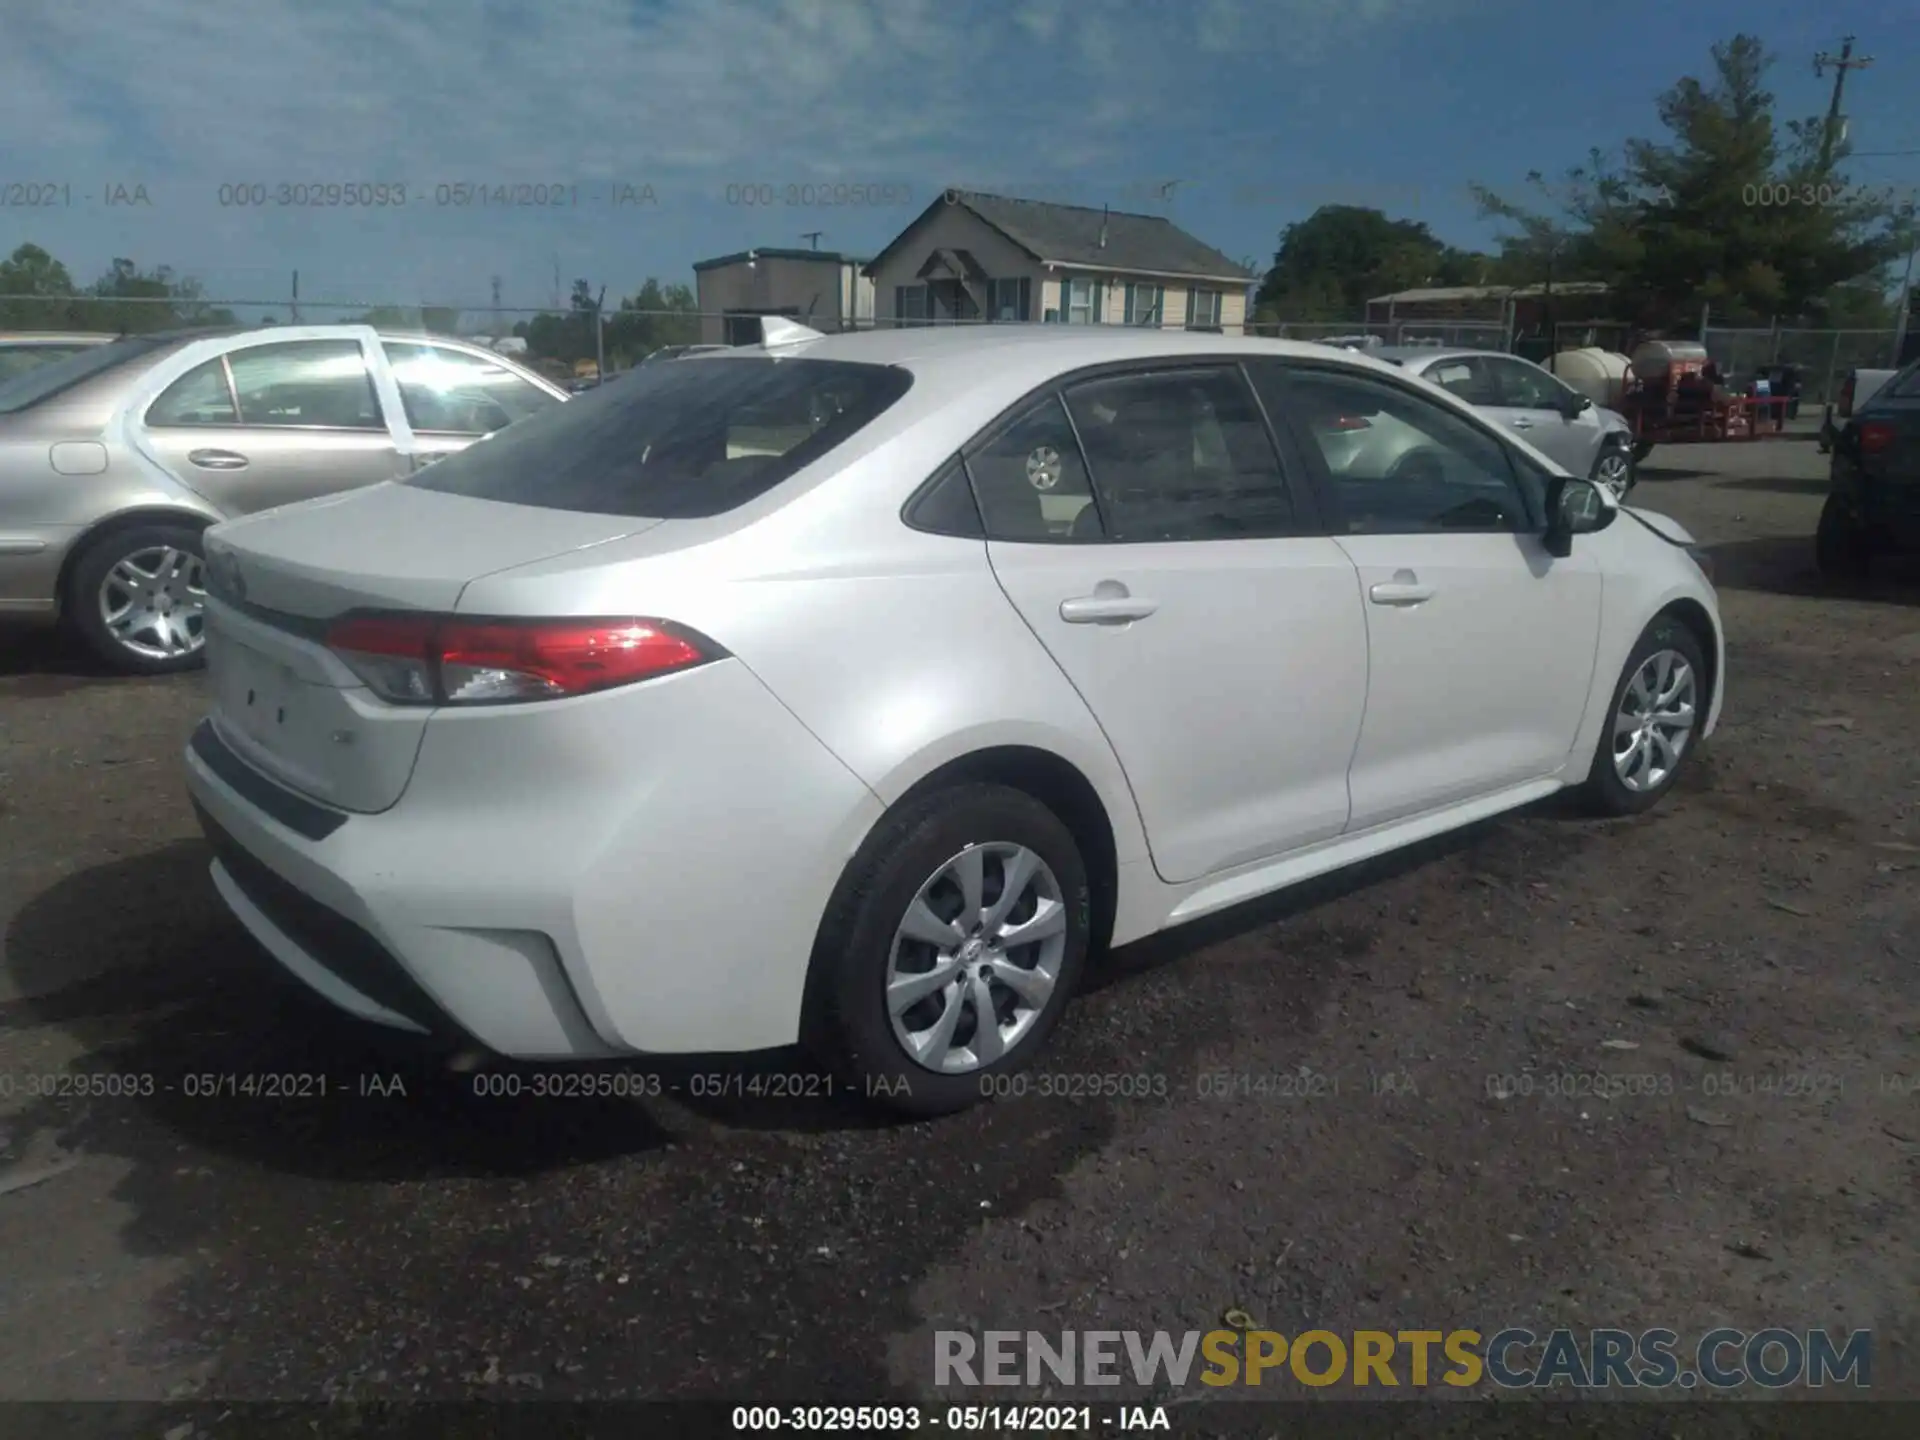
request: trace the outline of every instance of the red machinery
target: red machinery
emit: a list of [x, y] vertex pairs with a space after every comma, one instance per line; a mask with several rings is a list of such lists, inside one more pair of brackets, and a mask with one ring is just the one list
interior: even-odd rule
[[1704, 347], [1689, 341], [1649, 341], [1636, 348], [1630, 362], [1620, 409], [1633, 427], [1637, 443], [1645, 445], [1692, 441], [1723, 441], [1768, 438], [1784, 434], [1789, 396], [1736, 396], [1726, 390]]

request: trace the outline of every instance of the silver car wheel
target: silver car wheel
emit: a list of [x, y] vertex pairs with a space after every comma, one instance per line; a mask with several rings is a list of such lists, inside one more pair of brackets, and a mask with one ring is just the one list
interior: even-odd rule
[[1633, 478], [1631, 462], [1626, 452], [1615, 449], [1610, 449], [1601, 456], [1593, 476], [1597, 483], [1609, 490], [1617, 500], [1624, 500], [1632, 487]]
[[1659, 788], [1670, 779], [1685, 752], [1695, 724], [1697, 691], [1694, 670], [1686, 657], [1676, 650], [1662, 649], [1646, 657], [1625, 689], [1613, 725], [1613, 762], [1616, 775], [1627, 790], [1642, 794]]
[[1049, 1005], [1065, 959], [1069, 924], [1059, 882], [1040, 855], [1016, 843], [973, 844], [944, 863], [921, 885], [895, 932], [886, 973], [886, 1004], [895, 1037], [908, 1056], [926, 1069], [945, 1074], [964, 1074], [995, 1063], [1023, 1040]]
[[1054, 447], [1043, 445], [1033, 450], [1027, 458], [1025, 468], [1030, 483], [1037, 491], [1052, 491], [1060, 482], [1063, 472], [1061, 455]]
[[202, 558], [190, 551], [167, 546], [149, 546], [124, 556], [110, 567], [96, 595], [100, 618], [110, 634], [128, 651], [148, 659], [170, 660], [193, 654], [204, 646], [205, 580]]

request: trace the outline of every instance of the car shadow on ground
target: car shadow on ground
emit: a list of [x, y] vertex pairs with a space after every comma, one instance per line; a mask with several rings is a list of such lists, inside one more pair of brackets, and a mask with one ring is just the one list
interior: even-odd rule
[[1920, 556], [1890, 556], [1877, 558], [1867, 578], [1849, 581], [1822, 575], [1815, 566], [1813, 537], [1774, 537], [1729, 542], [1705, 548], [1713, 560], [1715, 586], [1722, 590], [1740, 590], [1796, 597], [1841, 600], [1920, 607]]
[[59, 630], [37, 628], [0, 631], [0, 696], [11, 698], [51, 698], [86, 686], [107, 683], [134, 683], [143, 677], [118, 676], [87, 649]]
[[1636, 483], [1674, 482], [1695, 479], [1708, 478], [1715, 472], [1686, 466], [1642, 464], [1635, 471]]
[[1762, 476], [1740, 479], [1730, 479], [1714, 482], [1710, 488], [1719, 491], [1761, 492], [1823, 497], [1831, 490], [1830, 481], [1824, 477], [1772, 477]]

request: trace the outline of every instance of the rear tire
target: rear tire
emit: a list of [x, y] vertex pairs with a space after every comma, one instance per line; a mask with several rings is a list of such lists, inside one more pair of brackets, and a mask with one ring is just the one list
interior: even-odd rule
[[1588, 777], [1579, 794], [1585, 809], [1605, 817], [1627, 816], [1649, 810], [1667, 794], [1700, 745], [1698, 731], [1707, 716], [1707, 667], [1702, 649], [1693, 631], [1672, 617], [1661, 617], [1648, 627], [1630, 653], [1613, 692]]
[[[908, 800], [878, 825], [850, 863], [826, 912], [812, 959], [819, 1012], [810, 1018], [808, 1045], [871, 1105], [923, 1118], [960, 1111], [999, 1091], [995, 1082], [1024, 1068], [1043, 1049], [1084, 969], [1091, 925], [1091, 894], [1084, 862], [1071, 833], [1054, 813], [1023, 792], [997, 784], [971, 783]], [[972, 924], [960, 883], [972, 864], [986, 912], [1015, 879], [1014, 900], [999, 923]], [[1044, 939], [1002, 948], [995, 938], [1023, 924], [1049, 933]], [[890, 1003], [889, 988], [905, 986], [921, 992], [906, 1008]], [[995, 1020], [991, 1036], [983, 1035], [978, 997], [985, 993]], [[912, 914], [937, 943], [906, 934]], [[918, 981], [937, 972], [954, 977], [942, 984]], [[948, 912], [960, 928], [948, 932]]]
[[1823, 574], [1833, 578], [1855, 580], [1865, 578], [1871, 567], [1872, 550], [1869, 535], [1847, 514], [1837, 495], [1829, 495], [1821, 513], [1815, 537], [1815, 556], [1817, 567]]
[[111, 530], [89, 542], [74, 564], [62, 602], [65, 622], [107, 666], [121, 674], [150, 675], [177, 673], [198, 668], [204, 663], [204, 614], [205, 596], [201, 531], [186, 525], [156, 523]]

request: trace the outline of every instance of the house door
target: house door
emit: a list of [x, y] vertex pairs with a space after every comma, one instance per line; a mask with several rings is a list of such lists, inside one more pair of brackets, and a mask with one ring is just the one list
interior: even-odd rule
[[933, 316], [938, 321], [953, 323], [977, 320], [981, 318], [980, 308], [961, 280], [955, 279], [930, 281], [929, 290]]

